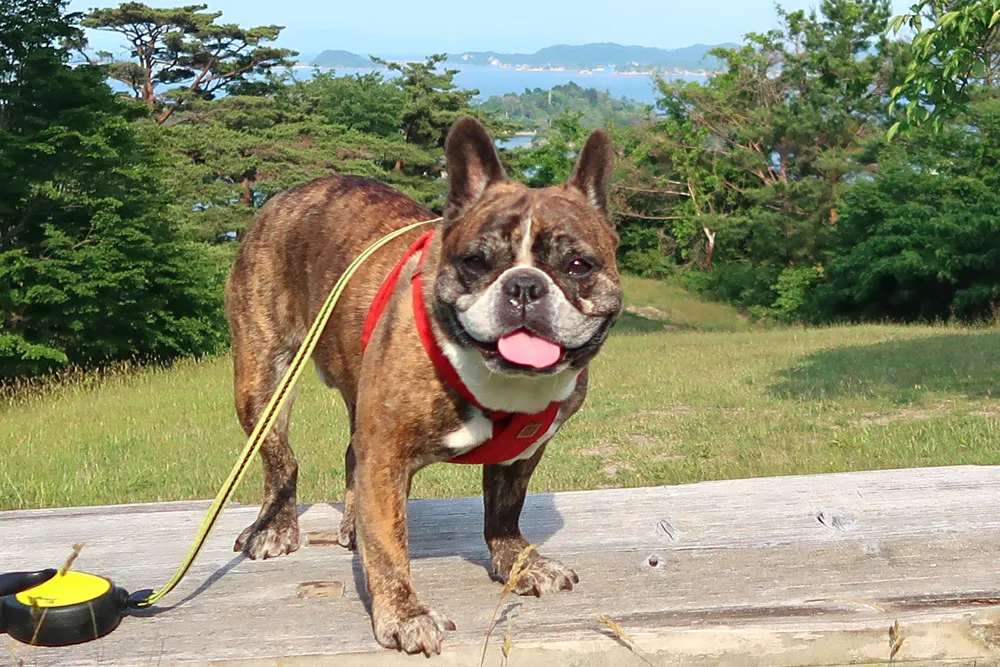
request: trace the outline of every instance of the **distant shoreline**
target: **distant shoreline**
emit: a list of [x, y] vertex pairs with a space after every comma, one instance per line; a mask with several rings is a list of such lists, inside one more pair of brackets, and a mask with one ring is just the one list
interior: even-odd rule
[[[694, 76], [707, 77], [715, 72], [711, 70], [662, 70], [658, 69], [642, 70], [624, 70], [620, 71], [612, 68], [598, 68], [594, 69], [584, 68], [577, 69], [557, 66], [532, 67], [521, 65], [516, 66], [504, 64], [498, 65], [490, 64], [488, 65], [459, 65], [458, 68], [475, 68], [501, 70], [512, 72], [553, 72], [574, 74], [585, 76], [596, 74], [622, 76]], [[290, 69], [300, 69], [326, 71], [351, 70], [364, 70], [387, 71], [388, 68], [374, 64], [370, 67], [344, 66], [332, 66], [305, 64], [292, 65]], [[414, 61], [389, 61], [404, 64]]]

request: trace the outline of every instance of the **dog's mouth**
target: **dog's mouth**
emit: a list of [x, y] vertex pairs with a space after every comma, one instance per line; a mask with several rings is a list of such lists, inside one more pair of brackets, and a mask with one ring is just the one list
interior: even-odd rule
[[445, 329], [460, 346], [478, 350], [493, 372], [508, 372], [520, 374], [548, 374], [557, 372], [568, 364], [572, 365], [590, 357], [603, 340], [607, 329], [615, 318], [610, 318], [595, 337], [579, 348], [566, 348], [548, 336], [539, 334], [534, 328], [523, 324], [492, 341], [479, 340], [463, 327], [458, 317], [458, 310], [438, 302], [438, 312]]
[[557, 344], [524, 329], [519, 329], [500, 337], [496, 342], [484, 342], [465, 334], [467, 339], [483, 356], [487, 360], [506, 370], [529, 371], [547, 371], [558, 365], [564, 359], [564, 349]]

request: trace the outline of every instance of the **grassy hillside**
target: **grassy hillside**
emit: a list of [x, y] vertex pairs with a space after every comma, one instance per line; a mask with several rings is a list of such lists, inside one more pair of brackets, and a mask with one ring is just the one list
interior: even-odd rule
[[[992, 393], [1000, 383], [1000, 333], [987, 329], [875, 326], [760, 331], [748, 328], [731, 310], [699, 302], [667, 285], [628, 280], [631, 307], [657, 310], [627, 316], [593, 367], [592, 391], [584, 410], [555, 438], [533, 482], [533, 491], [679, 483], [709, 479], [912, 466], [1000, 462], [1000, 405]], [[232, 408], [230, 360], [218, 358], [180, 363], [171, 368], [116, 375], [100, 383], [71, 382], [44, 395], [7, 401], [0, 411], [0, 509], [211, 497], [244, 442]], [[293, 418], [292, 441], [302, 465], [300, 488], [303, 502], [342, 499], [346, 423], [339, 397], [308, 373]], [[416, 496], [472, 495], [481, 492], [478, 467], [439, 465], [420, 473], [413, 487]], [[257, 468], [238, 495], [242, 502], [258, 502], [261, 482]], [[692, 330], [699, 323], [712, 331]]]
[[708, 331], [739, 330], [748, 328], [747, 321], [732, 306], [717, 302], [703, 301], [676, 283], [627, 276], [621, 277], [626, 298], [625, 310], [619, 320], [617, 329], [621, 332], [643, 331], [648, 332], [681, 329]]

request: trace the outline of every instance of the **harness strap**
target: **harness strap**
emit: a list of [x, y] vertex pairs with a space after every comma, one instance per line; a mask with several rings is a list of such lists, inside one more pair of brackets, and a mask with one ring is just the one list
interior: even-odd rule
[[367, 313], [363, 326], [361, 340], [362, 354], [364, 354], [373, 332], [394, 291], [402, 270], [408, 261], [417, 253], [421, 253], [421, 264], [423, 253], [433, 236], [433, 229], [420, 236], [404, 254], [384, 280], [380, 286]]
[[423, 298], [422, 267], [426, 249], [433, 236], [433, 230], [420, 237], [407, 251], [382, 283], [366, 316], [362, 332], [362, 354], [369, 343], [372, 333], [394, 292], [403, 268], [412, 257], [419, 254], [418, 268], [412, 279], [412, 300], [416, 327], [423, 346], [441, 379], [464, 399], [481, 410], [493, 422], [493, 433], [491, 438], [470, 451], [452, 458], [449, 462], [472, 464], [496, 464], [513, 459], [521, 455], [549, 431], [557, 416], [561, 406], [561, 402], [552, 402], [541, 412], [536, 414], [514, 413], [490, 410], [478, 401], [461, 379], [457, 371], [441, 349], [434, 336]]

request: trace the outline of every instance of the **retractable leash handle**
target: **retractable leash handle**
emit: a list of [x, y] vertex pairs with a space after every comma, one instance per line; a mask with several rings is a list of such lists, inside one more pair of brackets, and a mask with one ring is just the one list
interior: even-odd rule
[[59, 570], [52, 568], [47, 569], [31, 572], [15, 572], [0, 574], [0, 597], [16, 594], [41, 584], [55, 576]]
[[19, 572], [0, 575], [0, 598], [0, 630], [20, 641], [34, 645], [59, 646], [84, 642], [103, 636], [116, 628], [127, 605], [128, 592], [115, 586], [106, 578], [80, 572], [49, 569], [36, 572]]

